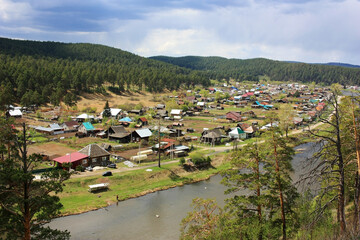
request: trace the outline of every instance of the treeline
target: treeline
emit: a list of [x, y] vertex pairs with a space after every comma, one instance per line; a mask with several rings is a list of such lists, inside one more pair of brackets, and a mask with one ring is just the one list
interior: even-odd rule
[[0, 38], [0, 84], [4, 94], [8, 95], [7, 99], [27, 105], [36, 104], [52, 103], [56, 105], [67, 96], [73, 99], [75, 95], [85, 92], [97, 91], [104, 92], [103, 84], [111, 84], [113, 91], [120, 92], [131, 87], [137, 90], [146, 90], [152, 92], [160, 92], [166, 89], [175, 90], [182, 86], [188, 87], [199, 84], [207, 87], [210, 83], [209, 78], [201, 71], [195, 71], [165, 63], [145, 58], [117, 49], [100, 45], [90, 44], [71, 44], [52, 42], [23, 41]]
[[280, 81], [314, 82], [319, 84], [330, 85], [333, 83], [356, 85], [360, 84], [360, 68], [353, 68], [315, 64], [298, 63], [277, 61], [261, 58], [250, 59], [246, 60], [236, 59], [229, 59], [218, 57], [207, 57], [189, 56], [176, 58], [163, 56], [150, 57], [154, 59], [194, 70], [201, 70], [206, 72], [213, 79], [227, 79], [231, 78], [239, 80], [249, 80], [258, 79], [259, 76], [269, 76], [271, 80]]

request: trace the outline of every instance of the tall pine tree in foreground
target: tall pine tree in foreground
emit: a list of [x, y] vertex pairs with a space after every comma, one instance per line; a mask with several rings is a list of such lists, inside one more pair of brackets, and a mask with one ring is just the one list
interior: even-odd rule
[[0, 166], [0, 236], [6, 239], [69, 239], [70, 235], [69, 232], [56, 230], [43, 226], [53, 218], [59, 215], [62, 206], [56, 194], [62, 191], [63, 182], [69, 178], [69, 173], [62, 170], [55, 170], [43, 173], [40, 180], [35, 180], [31, 170], [42, 160], [41, 156], [35, 155], [27, 156], [27, 146], [29, 138], [28, 132], [24, 124], [21, 131], [17, 134], [15, 129], [6, 120], [0, 119], [0, 129], [5, 130], [0, 132], [0, 149], [1, 153]]

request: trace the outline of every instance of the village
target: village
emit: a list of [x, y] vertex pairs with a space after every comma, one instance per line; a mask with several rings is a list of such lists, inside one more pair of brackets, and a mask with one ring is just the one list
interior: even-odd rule
[[[329, 96], [328, 89], [294, 83], [290, 84], [229, 84], [223, 83], [207, 89], [185, 90], [164, 95], [160, 102], [148, 102], [154, 106], [140, 106], [136, 105], [134, 109], [121, 109], [111, 105], [99, 112], [61, 111], [60, 107], [51, 108], [27, 109], [19, 107], [13, 107], [7, 112], [8, 116], [15, 117], [17, 122], [25, 122], [32, 132], [33, 137], [29, 149], [29, 154], [35, 153], [43, 156], [44, 164], [38, 167], [40, 172], [47, 168], [57, 167], [70, 168], [79, 172], [116, 168], [120, 166], [127, 167], [132, 167], [138, 164], [154, 162], [159, 158], [159, 151], [161, 160], [171, 160], [188, 156], [195, 146], [200, 147], [231, 146], [249, 141], [262, 133], [273, 124], [278, 126], [279, 122], [269, 123], [266, 119], [266, 114], [275, 111], [285, 123], [279, 123], [287, 127], [286, 131], [296, 128], [300, 129], [313, 122], [322, 112], [326, 106], [326, 100]], [[191, 159], [187, 157], [187, 162], [191, 163]], [[103, 113], [108, 110], [108, 117]]]

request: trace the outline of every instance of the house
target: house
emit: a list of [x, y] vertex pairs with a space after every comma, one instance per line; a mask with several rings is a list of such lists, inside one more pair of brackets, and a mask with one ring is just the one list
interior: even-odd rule
[[172, 109], [170, 113], [171, 116], [175, 119], [181, 119], [182, 115], [182, 110], [178, 109]]
[[205, 109], [205, 102], [197, 102], [197, 107], [199, 107], [203, 109], [204, 107]]
[[247, 134], [239, 127], [234, 128], [232, 131], [229, 132], [229, 137], [232, 139], [245, 139], [247, 138]]
[[49, 127], [35, 126], [34, 127], [35, 131], [46, 134], [51, 135], [53, 135], [54, 134], [53, 129]]
[[292, 118], [294, 125], [298, 126], [303, 124], [303, 118], [297, 117], [293, 117], [293, 120]]
[[132, 122], [132, 119], [128, 117], [125, 117], [121, 119], [120, 118], [119, 122], [130, 122], [128, 123]]
[[158, 110], [156, 115], [154, 116], [157, 118], [163, 118], [168, 117], [168, 111], [164, 109], [162, 110]]
[[81, 133], [87, 135], [87, 136], [95, 132], [96, 130], [90, 122], [83, 122], [78, 129], [78, 133]]
[[122, 126], [113, 126], [109, 127], [109, 128], [107, 132], [108, 134], [108, 139], [112, 141], [115, 141], [121, 143], [127, 143], [131, 141], [131, 134]]
[[253, 125], [249, 127], [244, 129], [244, 131], [246, 134], [246, 138], [251, 138], [255, 136], [255, 134], [258, 130], [259, 129], [255, 126]]
[[64, 130], [64, 132], [76, 132], [78, 127], [79, 127], [79, 123], [76, 121], [67, 121], [69, 122], [64, 122], [61, 126]]
[[80, 153], [84, 154], [88, 156], [88, 159], [87, 166], [107, 166], [110, 162], [110, 153], [96, 144], [91, 144], [89, 145], [88, 145], [84, 148], [78, 151]]
[[[176, 140], [172, 139], [164, 138], [165, 139], [160, 139], [160, 152], [163, 152], [168, 151], [175, 148], [175, 146]], [[156, 144], [152, 147], [153, 151], [159, 151], [159, 143]]]
[[58, 163], [59, 167], [63, 167], [62, 165], [65, 163], [71, 163], [70, 169], [75, 169], [78, 165], [85, 167], [89, 166], [88, 155], [78, 152], [74, 152], [61, 157], [55, 158], [52, 160]]
[[55, 123], [53, 124], [51, 124], [49, 125], [52, 130], [53, 130], [53, 134], [60, 134], [64, 133], [64, 129], [63, 128], [58, 125], [60, 124]]
[[155, 108], [158, 110], [160, 110], [165, 109], [165, 105], [163, 104], [157, 104]]
[[61, 127], [57, 124], [50, 124], [50, 126], [48, 127], [36, 126], [32, 127], [38, 132], [43, 133], [50, 135], [60, 134], [64, 133], [64, 131], [62, 127]]
[[231, 112], [226, 113], [226, 119], [231, 121], [234, 122], [240, 122], [242, 119], [241, 114], [238, 112], [231, 111]]
[[22, 117], [22, 113], [21, 110], [17, 109], [13, 110], [9, 110], [7, 113], [7, 116], [16, 118], [20, 118]]
[[136, 130], [131, 133], [132, 141], [134, 141], [138, 142], [142, 140], [146, 140], [148, 141], [150, 136], [152, 136], [152, 132], [148, 129], [146, 128], [144, 129], [140, 129]]
[[131, 110], [128, 112], [134, 114], [139, 115], [144, 115], [144, 111], [142, 109], [138, 110], [137, 110], [133, 109], [135, 110]]
[[105, 143], [101, 143], [99, 146], [107, 151], [111, 151], [112, 149], [112, 145]]
[[82, 114], [76, 117], [76, 121], [81, 122], [88, 121], [92, 121], [94, 120], [94, 116], [93, 115], [89, 115], [85, 113], [83, 114]]
[[[122, 111], [122, 109], [114, 108], [110, 108], [111, 118], [118, 119], [120, 118]], [[104, 110], [101, 114], [102, 117], [103, 115]]]
[[148, 120], [144, 117], [142, 117], [138, 119], [138, 122], [143, 126], [148, 125]]
[[219, 129], [213, 129], [211, 130], [207, 130], [203, 131], [202, 135], [200, 139], [201, 142], [215, 144], [220, 143], [220, 142], [222, 138], [226, 138], [227, 137], [223, 135], [221, 130]]

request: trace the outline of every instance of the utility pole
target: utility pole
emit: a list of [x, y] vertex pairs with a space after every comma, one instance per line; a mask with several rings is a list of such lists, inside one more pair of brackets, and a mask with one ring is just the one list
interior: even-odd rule
[[161, 127], [160, 123], [161, 117], [159, 118], [158, 129], [158, 155], [159, 153], [158, 158], [158, 165], [159, 169], [161, 167], [160, 160], [161, 156], [160, 155], [160, 127]]

